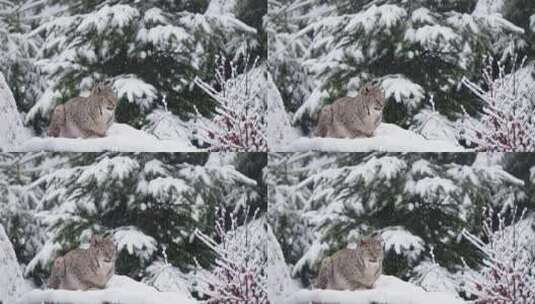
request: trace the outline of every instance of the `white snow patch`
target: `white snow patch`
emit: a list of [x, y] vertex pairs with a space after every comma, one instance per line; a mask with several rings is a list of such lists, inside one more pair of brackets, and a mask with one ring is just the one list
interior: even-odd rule
[[496, 13], [501, 13], [504, 7], [504, 0], [479, 0], [476, 5], [472, 14], [475, 15], [484, 15]]
[[114, 241], [117, 246], [118, 252], [124, 249], [127, 250], [130, 255], [134, 255], [138, 256], [144, 260], [148, 260], [156, 250], [157, 242], [153, 237], [147, 235], [140, 231], [135, 227], [131, 226], [118, 228], [113, 234]]
[[439, 140], [427, 140], [422, 136], [393, 124], [382, 123], [376, 131], [374, 136], [369, 138], [362, 138], [346, 139], [313, 137], [315, 138], [301, 137], [277, 152], [287, 152], [308, 151], [312, 150], [321, 151], [356, 152], [379, 151], [404, 152], [461, 152], [465, 150], [456, 143]]
[[136, 129], [126, 124], [115, 123], [109, 129], [106, 137], [85, 139], [79, 138], [74, 139], [70, 138], [57, 138], [51, 137], [37, 138], [33, 138], [11, 149], [14, 152], [51, 151], [95, 152], [106, 151], [139, 152], [192, 152], [197, 150], [189, 142], [174, 140], [159, 140], [154, 136], [142, 131]]
[[36, 304], [47, 303], [64, 304], [68, 303], [85, 304], [100, 304], [104, 303], [127, 304], [154, 304], [169, 303], [192, 304], [199, 303], [190, 299], [189, 295], [185, 295], [177, 292], [158, 292], [155, 288], [151, 287], [125, 276], [114, 275], [110, 280], [107, 285], [106, 289], [98, 290], [81, 291], [59, 290], [34, 290], [24, 295], [18, 302], [21, 304]]
[[110, 6], [106, 5], [96, 12], [87, 15], [77, 28], [77, 31], [82, 34], [95, 30], [100, 34], [111, 28], [119, 28], [126, 27], [131, 22], [139, 16], [139, 11], [131, 6], [125, 5], [118, 5]]
[[417, 259], [424, 250], [425, 243], [421, 238], [413, 234], [408, 231], [401, 229], [394, 229], [390, 230], [387, 230], [381, 233], [381, 235], [385, 243], [385, 250], [392, 250], [398, 255], [406, 255], [410, 261], [416, 261]]
[[311, 302], [318, 303], [357, 304], [370, 304], [374, 303], [391, 304], [460, 304], [465, 302], [447, 293], [439, 292], [427, 292], [422, 288], [401, 280], [395, 277], [391, 276], [382, 275], [375, 284], [375, 288], [368, 290], [346, 291], [324, 290], [302, 290], [287, 299], [284, 304], [307, 304]]
[[110, 151], [133, 152], [192, 152], [196, 151], [192, 144], [188, 142], [165, 140], [159, 140], [154, 136], [124, 124], [115, 123], [109, 129], [106, 137], [82, 139], [84, 138], [78, 138], [35, 137], [11, 149], [14, 152], [54, 151], [91, 152]]
[[236, 0], [211, 0], [206, 10], [205, 14], [208, 15], [213, 15], [215, 16], [232, 13], [236, 5]]
[[156, 98], [156, 93], [157, 91], [155, 87], [139, 79], [132, 75], [126, 75], [121, 78], [114, 81], [113, 87], [117, 94], [118, 98], [126, 97], [129, 102], [137, 104], [144, 109], [149, 108], [151, 104]]
[[404, 77], [400, 76], [394, 77], [388, 77], [382, 81], [382, 85], [385, 91], [385, 97], [388, 98], [392, 97], [399, 103], [404, 103], [409, 109], [413, 109], [417, 107], [421, 102], [424, 98], [424, 89], [419, 85]]

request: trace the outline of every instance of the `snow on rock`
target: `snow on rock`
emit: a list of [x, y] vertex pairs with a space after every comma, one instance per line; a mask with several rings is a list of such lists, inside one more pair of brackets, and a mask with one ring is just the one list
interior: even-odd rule
[[180, 292], [185, 294], [189, 293], [192, 284], [190, 283], [191, 279], [188, 274], [184, 274], [180, 269], [170, 264], [166, 261], [156, 261], [146, 268], [146, 272], [150, 275], [144, 277], [143, 282], [154, 287], [159, 291], [172, 292]]
[[12, 303], [20, 294], [25, 285], [13, 246], [8, 238], [2, 225], [0, 223], [0, 299], [0, 303]]
[[191, 152], [196, 150], [190, 142], [174, 140], [160, 140], [154, 136], [142, 131], [136, 129], [126, 124], [115, 123], [109, 129], [106, 137], [85, 139], [79, 138], [74, 139], [70, 138], [55, 138], [51, 137], [37, 138], [32, 138], [13, 148], [12, 151], [22, 152], [37, 151], [63, 151], [86, 152], [112, 151], [135, 152]]
[[383, 275], [377, 281], [374, 289], [368, 290], [346, 291], [324, 290], [301, 290], [286, 299], [285, 304], [307, 304], [311, 302], [316, 303], [358, 304], [371, 304], [375, 303], [388, 304], [460, 304], [465, 302], [447, 293], [439, 292], [427, 292], [422, 288], [407, 282], [405, 282], [395, 277]]
[[267, 73], [267, 83], [266, 88], [267, 92], [268, 110], [267, 116], [268, 122], [268, 145], [271, 150], [277, 150], [281, 145], [285, 145], [290, 141], [297, 138], [298, 134], [292, 126], [284, 108], [283, 100], [272, 78], [271, 73]]
[[123, 304], [151, 304], [170, 303], [191, 304], [198, 303], [190, 299], [189, 295], [185, 295], [177, 292], [160, 292], [154, 288], [124, 276], [114, 275], [108, 283], [106, 289], [98, 290], [81, 291], [59, 290], [34, 290], [26, 294], [19, 299], [18, 303], [23, 304], [38, 304], [45, 303], [62, 304], [66, 303], [87, 304], [102, 304], [106, 303]]
[[376, 131], [374, 136], [369, 138], [339, 139], [341, 138], [322, 138], [318, 137], [312, 138], [304, 137], [298, 139], [276, 152], [285, 152], [308, 151], [312, 150], [319, 151], [356, 152], [379, 151], [404, 152], [459, 152], [465, 150], [456, 143], [439, 140], [428, 140], [422, 136], [393, 124], [382, 123]]
[[15, 145], [22, 141], [26, 133], [19, 115], [13, 95], [2, 73], [0, 71], [0, 145], [0, 149]]
[[288, 296], [292, 293], [297, 290], [297, 288], [291, 278], [290, 271], [286, 263], [281, 247], [274, 234], [270, 225], [267, 226], [266, 239], [268, 260], [267, 264], [268, 284], [268, 296], [271, 303], [280, 303]]

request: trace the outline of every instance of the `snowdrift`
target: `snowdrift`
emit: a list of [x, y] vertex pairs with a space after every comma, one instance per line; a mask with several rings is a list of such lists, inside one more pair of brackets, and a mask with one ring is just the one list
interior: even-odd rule
[[275, 152], [291, 152], [308, 151], [312, 150], [317, 151], [360, 152], [375, 151], [400, 152], [456, 152], [465, 151], [462, 147], [455, 143], [438, 140], [429, 140], [420, 135], [393, 124], [382, 123], [376, 131], [374, 136], [369, 138], [342, 139], [334, 138], [324, 138], [316, 137], [312, 138], [304, 137], [298, 139], [280, 150]]
[[374, 289], [369, 290], [347, 291], [323, 290], [303, 290], [299, 291], [287, 299], [284, 304], [308, 304], [311, 302], [319, 304], [330, 304], [334, 303], [339, 304], [434, 304], [461, 304], [466, 302], [456, 298], [451, 294], [439, 292], [427, 292], [421, 288], [392, 276], [387, 276], [383, 275], [378, 280]]
[[107, 151], [138, 152], [191, 152], [196, 150], [189, 142], [172, 140], [161, 140], [154, 136], [143, 131], [134, 128], [126, 124], [115, 123], [109, 129], [106, 137], [84, 139], [80, 138], [74, 139], [69, 138], [39, 137], [32, 138], [26, 141], [12, 149], [13, 152], [52, 151], [94, 152]]
[[57, 290], [35, 290], [28, 293], [21, 297], [17, 303], [24, 304], [39, 304], [43, 303], [58, 304], [76, 303], [77, 304], [102, 304], [106, 303], [123, 304], [154, 304], [169, 303], [192, 304], [198, 303], [187, 296], [176, 292], [159, 292], [154, 288], [129, 278], [129, 277], [115, 275], [109, 282], [106, 289], [100, 290], [79, 291]]

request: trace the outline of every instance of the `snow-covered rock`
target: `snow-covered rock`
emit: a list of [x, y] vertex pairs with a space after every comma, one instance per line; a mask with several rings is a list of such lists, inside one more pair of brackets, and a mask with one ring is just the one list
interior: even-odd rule
[[14, 97], [2, 73], [0, 71], [0, 150], [8, 148], [21, 142], [26, 135], [20, 116], [17, 109]]
[[0, 303], [11, 303], [21, 294], [24, 284], [24, 280], [22, 276], [21, 270], [16, 257], [15, 252], [11, 243], [7, 236], [3, 227], [0, 223], [0, 297]]
[[80, 291], [60, 290], [34, 290], [26, 294], [19, 299], [18, 303], [23, 304], [39, 304], [43, 303], [60, 304], [68, 303], [85, 304], [102, 304], [106, 303], [125, 304], [153, 304], [170, 303], [191, 304], [198, 303], [190, 299], [189, 295], [185, 295], [177, 292], [160, 292], [154, 288], [124, 276], [115, 275], [111, 279], [105, 289], [99, 290]]
[[383, 275], [377, 281], [374, 289], [367, 290], [347, 291], [323, 290], [301, 290], [286, 299], [285, 304], [307, 304], [311, 302], [318, 303], [358, 304], [371, 304], [376, 303], [389, 304], [460, 304], [466, 302], [447, 293], [437, 292], [427, 292], [422, 288], [401, 280], [395, 277]]
[[270, 225], [268, 225], [266, 236], [266, 240], [268, 260], [267, 266], [268, 282], [268, 296], [271, 303], [280, 303], [285, 298], [297, 290], [297, 288], [291, 278], [289, 269], [286, 263], [281, 247], [274, 234]]
[[465, 150], [456, 143], [439, 140], [429, 140], [418, 134], [393, 124], [382, 123], [376, 131], [374, 136], [369, 138], [342, 139], [336, 138], [322, 138], [318, 137], [312, 138], [304, 137], [297, 140], [276, 152], [285, 152], [308, 151], [312, 150], [321, 151], [356, 152], [379, 151], [404, 152], [459, 152]]
[[191, 152], [196, 150], [190, 142], [172, 140], [160, 140], [154, 136], [125, 124], [114, 123], [109, 129], [106, 137], [85, 139], [79, 138], [75, 139], [46, 137], [42, 138], [31, 138], [10, 150], [18, 152], [39, 151], [63, 151], [86, 152], [113, 151], [136, 152]]
[[284, 104], [281, 95], [274, 82], [270, 73], [267, 73], [267, 93], [268, 111], [267, 115], [268, 123], [268, 143], [270, 150], [277, 151], [281, 145], [282, 147], [298, 137], [297, 133], [290, 123], [290, 120], [284, 108]]

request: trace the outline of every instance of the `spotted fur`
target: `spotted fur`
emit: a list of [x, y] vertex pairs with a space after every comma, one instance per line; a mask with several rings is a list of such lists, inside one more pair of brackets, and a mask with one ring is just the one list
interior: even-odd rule
[[344, 97], [337, 100], [333, 103], [324, 107], [320, 112], [319, 117], [316, 135], [322, 137], [344, 138], [367, 137], [371, 137], [381, 122], [385, 103], [385, 92], [377, 83], [369, 83], [362, 88], [358, 96], [354, 97]]
[[70, 100], [65, 104], [57, 106], [52, 114], [48, 130], [48, 136], [58, 137], [77, 138], [101, 137], [105, 136], [107, 131], [114, 120], [116, 106], [118, 100], [111, 87], [103, 85], [97, 85], [92, 91], [90, 97], [76, 97]]
[[110, 238], [103, 239], [99, 237], [93, 236], [91, 240], [91, 246], [87, 249], [76, 249], [69, 252], [64, 257], [58, 257], [54, 262], [48, 282], [48, 287], [56, 289], [76, 290], [103, 289], [113, 275], [115, 270], [115, 263], [117, 255], [116, 247]]
[[343, 290], [372, 289], [382, 272], [382, 262], [384, 257], [383, 242], [379, 236], [374, 236], [369, 238], [361, 240], [356, 249], [343, 249], [339, 251], [332, 256], [325, 259], [321, 266], [318, 278], [316, 282], [316, 288], [324, 289]]

